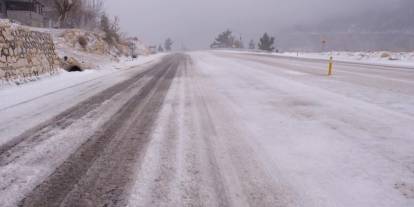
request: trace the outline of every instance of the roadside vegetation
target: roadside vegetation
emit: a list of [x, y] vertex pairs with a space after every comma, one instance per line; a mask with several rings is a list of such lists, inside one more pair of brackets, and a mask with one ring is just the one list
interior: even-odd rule
[[[132, 49], [136, 47], [134, 40], [138, 38], [131, 38], [127, 37], [121, 33], [120, 20], [118, 17], [110, 17], [104, 10], [104, 0], [46, 0], [45, 2], [51, 10], [45, 14], [53, 21], [53, 27], [59, 29], [78, 29], [90, 32], [102, 34], [103, 39], [109, 46], [117, 49], [120, 51], [127, 47], [131, 48], [130, 53], [134, 53]], [[77, 38], [80, 46], [86, 51], [90, 41], [92, 41], [85, 36], [80, 36]]]
[[[244, 49], [244, 43], [241, 36], [238, 38], [234, 36], [232, 31], [228, 29], [217, 36], [214, 41], [210, 46], [211, 49], [223, 48]], [[275, 51], [275, 38], [269, 35], [267, 34], [269, 33], [264, 33], [264, 34], [259, 40], [257, 46], [254, 40], [249, 41], [248, 49], [253, 50], [257, 49], [265, 51], [271, 52]]]

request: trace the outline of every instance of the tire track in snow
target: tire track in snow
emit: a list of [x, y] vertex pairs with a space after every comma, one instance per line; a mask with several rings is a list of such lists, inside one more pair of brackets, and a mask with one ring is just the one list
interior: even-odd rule
[[141, 166], [137, 166], [138, 170], [137, 179], [131, 192], [128, 206], [132, 207], [157, 206], [230, 206], [220, 172], [218, 169], [215, 155], [213, 154], [213, 150], [208, 140], [214, 131], [210, 131], [211, 127], [206, 127], [203, 118], [205, 111], [199, 108], [199, 101], [195, 96], [194, 84], [191, 70], [193, 70], [189, 57], [182, 65], [168, 95], [164, 106], [156, 123], [156, 127], [152, 134], [152, 140]]
[[36, 143], [38, 138], [47, 133], [58, 128], [64, 129], [72, 124], [86, 114], [100, 106], [100, 104], [112, 98], [123, 90], [133, 87], [133, 85], [137, 83], [137, 81], [144, 77], [154, 72], [149, 68], [129, 79], [113, 86], [93, 96], [73, 107], [63, 112], [50, 120], [43, 123], [33, 128], [28, 130], [22, 134], [12, 139], [0, 147], [0, 165], [2, 165], [2, 157], [8, 157], [12, 152], [6, 153], [10, 150], [16, 146], [23, 141], [28, 140], [32, 143]]
[[151, 126], [162, 104], [164, 97], [175, 74], [177, 63], [180, 57], [172, 56], [167, 58], [161, 63], [154, 67], [153, 71], [156, 71], [151, 81], [138, 93], [132, 98], [124, 106], [104, 127], [102, 131], [98, 132], [86, 143], [80, 148], [45, 181], [40, 185], [21, 202], [20, 206], [122, 206], [124, 202], [124, 195], [132, 178], [130, 177], [133, 173], [132, 165], [138, 161], [140, 157], [145, 151], [145, 147], [148, 142], [148, 135], [151, 129]]

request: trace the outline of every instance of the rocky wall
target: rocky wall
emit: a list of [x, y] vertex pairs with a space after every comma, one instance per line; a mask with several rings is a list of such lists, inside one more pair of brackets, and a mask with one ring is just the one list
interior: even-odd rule
[[[60, 36], [60, 38], [63, 38], [63, 41], [59, 41], [59, 43], [69, 46], [76, 50], [93, 54], [104, 55], [109, 55], [110, 53], [110, 47], [107, 42], [103, 39], [103, 34], [81, 30], [79, 29], [66, 29], [68, 30], [64, 30]], [[80, 45], [80, 38], [83, 38], [85, 42], [85, 45], [83, 46]]]
[[29, 27], [25, 27], [9, 23], [0, 22], [0, 80], [7, 81], [12, 81], [18, 79], [24, 79], [31, 78], [47, 73], [56, 73], [60, 63], [55, 51], [53, 40], [50, 34], [36, 31], [31, 31]]

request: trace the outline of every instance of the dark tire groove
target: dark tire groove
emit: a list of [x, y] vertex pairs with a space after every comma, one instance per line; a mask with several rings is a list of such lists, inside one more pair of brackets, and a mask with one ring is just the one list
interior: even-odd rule
[[40, 206], [44, 207], [55, 206], [126, 206], [124, 198], [132, 179], [138, 159], [145, 151], [151, 129], [174, 77], [182, 56], [175, 55], [165, 59], [151, 70], [154, 74], [152, 79], [115, 114], [104, 126], [102, 130], [96, 133], [73, 154], [50, 176], [21, 201], [20, 206]]
[[153, 67], [150, 67], [131, 78], [123, 82], [117, 84], [103, 91], [72, 107], [51, 119], [33, 128], [28, 130], [22, 134], [14, 138], [9, 142], [0, 146], [0, 166], [4, 165], [4, 163], [1, 163], [1, 157], [8, 156], [7, 152], [21, 143], [27, 140], [30, 140], [30, 142], [35, 142], [43, 134], [47, 133], [47, 132], [56, 128], [65, 128], [69, 126], [74, 122], [80, 118], [84, 116], [89, 112], [100, 106], [100, 104], [112, 98], [121, 91], [129, 87], [142, 78], [148, 75], [154, 75]]

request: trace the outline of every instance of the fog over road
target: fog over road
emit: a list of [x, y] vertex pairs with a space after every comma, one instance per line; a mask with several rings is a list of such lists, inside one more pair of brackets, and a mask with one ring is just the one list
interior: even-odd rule
[[[169, 54], [150, 63], [121, 72], [125, 77], [109, 85], [114, 77], [102, 77], [71, 89], [71, 96], [79, 98], [69, 107], [52, 106], [51, 118], [46, 121], [35, 122], [38, 113], [26, 112], [26, 108], [35, 101], [41, 107], [45, 100], [58, 106], [60, 101], [56, 94], [69, 92], [59, 91], [0, 110], [0, 114], [9, 119], [0, 123], [10, 128], [7, 122], [14, 123], [18, 120], [20, 130], [10, 130], [0, 126], [0, 137], [6, 137], [0, 143], [0, 206], [75, 206], [87, 207], [134, 206], [251, 206], [346, 207], [389, 206], [408, 207], [414, 204], [414, 69], [340, 62], [335, 64], [334, 76], [326, 77], [327, 63], [323, 61], [221, 51], [201, 51], [182, 54]], [[101, 91], [93, 88], [107, 84]], [[12, 117], [7, 111], [15, 111]]]

